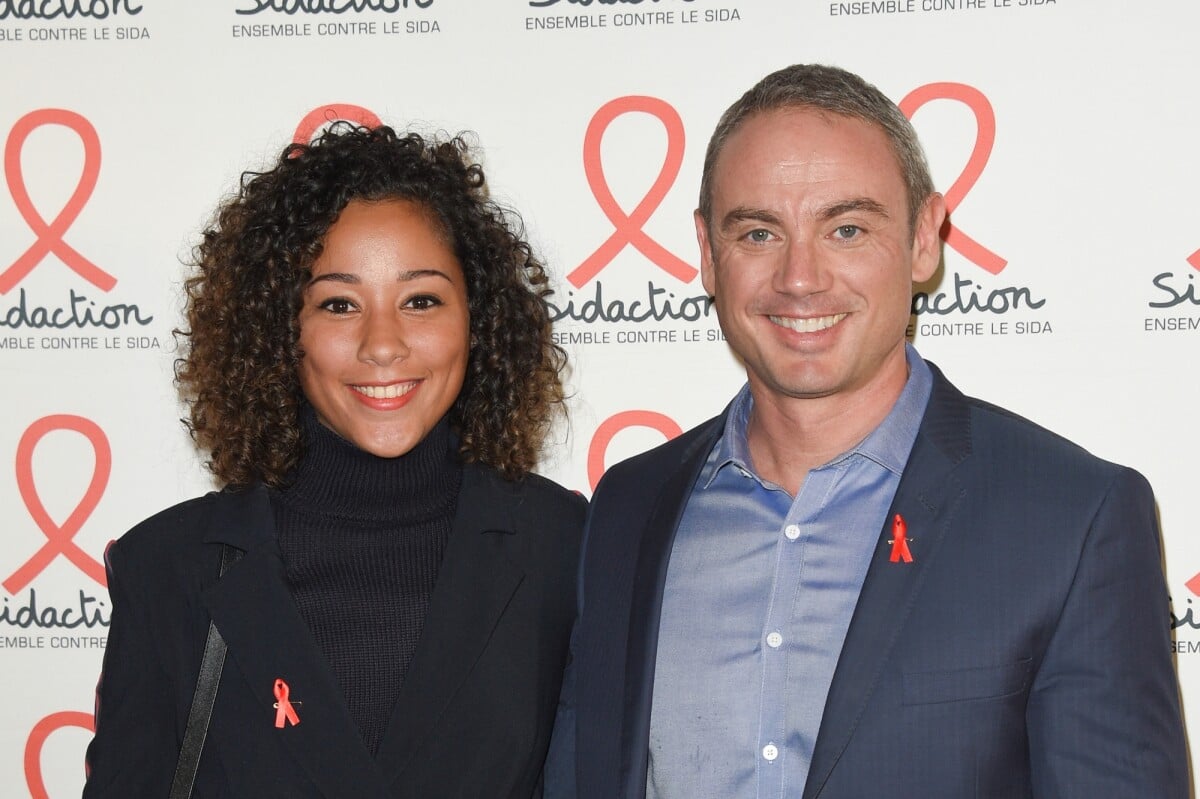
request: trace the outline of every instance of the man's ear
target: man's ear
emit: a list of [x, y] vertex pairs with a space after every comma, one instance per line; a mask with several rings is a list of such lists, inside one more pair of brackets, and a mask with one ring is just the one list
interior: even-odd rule
[[708, 295], [715, 296], [715, 277], [711, 241], [707, 224], [700, 211], [696, 210], [693, 215], [696, 231], [696, 235], [700, 253], [701, 277], [703, 286]]
[[947, 215], [944, 196], [934, 191], [926, 200], [916, 219], [912, 248], [912, 279], [915, 284], [929, 280], [935, 273], [940, 262], [942, 249], [941, 229]]

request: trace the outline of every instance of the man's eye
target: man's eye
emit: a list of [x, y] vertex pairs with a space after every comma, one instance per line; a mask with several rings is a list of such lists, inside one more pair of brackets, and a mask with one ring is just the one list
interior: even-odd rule
[[841, 225], [835, 229], [835, 237], [843, 239], [851, 239], [861, 234], [862, 229], [856, 225], [846, 224], [848, 225]]
[[330, 298], [320, 303], [318, 307], [331, 313], [336, 314], [345, 314], [353, 311], [353, 306], [348, 300], [340, 298]]
[[767, 243], [771, 238], [771, 233], [764, 229], [757, 229], [750, 231], [747, 235], [747, 239], [755, 243]]

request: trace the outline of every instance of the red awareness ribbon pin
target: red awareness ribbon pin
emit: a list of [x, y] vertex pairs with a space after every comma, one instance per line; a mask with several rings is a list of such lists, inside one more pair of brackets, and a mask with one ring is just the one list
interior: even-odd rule
[[892, 563], [902, 561], [909, 564], [914, 561], [908, 545], [906, 522], [900, 514], [896, 514], [893, 521], [892, 549], [889, 559]]
[[299, 724], [300, 720], [289, 698], [290, 689], [285, 681], [277, 678], [274, 683], [274, 695], [277, 701], [274, 706], [277, 710], [274, 727], [282, 729], [288, 721], [294, 726]]

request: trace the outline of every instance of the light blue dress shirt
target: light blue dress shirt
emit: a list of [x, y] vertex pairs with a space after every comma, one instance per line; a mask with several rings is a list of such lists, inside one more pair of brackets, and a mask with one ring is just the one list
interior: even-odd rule
[[883, 422], [855, 448], [810, 471], [796, 497], [755, 474], [745, 434], [754, 403], [746, 386], [734, 400], [723, 435], [710, 455], [691, 494], [673, 544], [664, 591], [652, 705], [647, 799], [780, 799], [800, 796], [806, 781], [828, 691], [871, 557], [888, 557], [877, 544], [928, 401], [932, 380], [926, 363], [910, 346], [906, 352], [910, 373], [901, 395]]

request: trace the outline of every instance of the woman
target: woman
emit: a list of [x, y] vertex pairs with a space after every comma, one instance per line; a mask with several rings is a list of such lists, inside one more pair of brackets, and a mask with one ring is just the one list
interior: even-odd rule
[[[311, 145], [290, 145], [270, 172], [245, 175], [239, 194], [224, 205], [197, 251], [198, 273], [187, 282], [188, 347], [176, 375], [190, 402], [190, 430], [226, 489], [156, 514], [113, 545], [108, 556], [112, 619], [84, 797], [165, 797], [172, 782], [211, 619], [229, 647], [195, 781], [194, 796], [537, 797], [574, 611], [574, 575], [585, 502], [576, 495], [530, 473], [554, 410], [561, 405], [563, 353], [551, 341], [544, 272], [503, 211], [487, 199], [483, 173], [461, 139], [430, 141], [381, 129], [335, 129]], [[243, 554], [221, 575], [223, 544]]]

